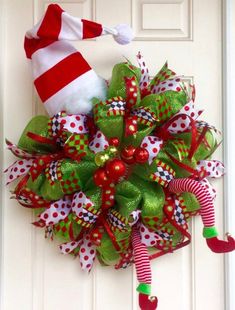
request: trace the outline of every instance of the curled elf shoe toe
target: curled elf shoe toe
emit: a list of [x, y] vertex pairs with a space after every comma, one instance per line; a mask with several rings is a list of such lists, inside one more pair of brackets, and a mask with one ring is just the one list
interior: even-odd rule
[[140, 292], [139, 297], [139, 305], [141, 310], [153, 310], [157, 309], [158, 301], [158, 300], [156, 296], [150, 296], [145, 294], [141, 294]]
[[227, 234], [226, 235], [227, 239], [226, 241], [222, 240], [220, 240], [216, 237], [211, 238], [207, 239], [206, 240], [208, 246], [213, 252], [218, 253], [223, 253], [230, 252], [234, 250], [235, 250], [235, 240], [231, 235]]

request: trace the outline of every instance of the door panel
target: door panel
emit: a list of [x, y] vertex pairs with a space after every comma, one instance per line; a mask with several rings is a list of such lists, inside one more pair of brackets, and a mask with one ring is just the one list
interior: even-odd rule
[[[222, 128], [221, 80], [222, 72], [221, 36], [222, 28], [221, 21], [222, 1], [216, 0], [97, 0], [65, 0], [56, 2], [73, 15], [96, 20], [108, 26], [124, 22], [131, 24], [136, 37], [132, 44], [125, 46], [119, 46], [109, 37], [74, 43], [96, 71], [105, 78], [109, 78], [114, 64], [123, 61], [122, 54], [135, 63], [135, 56], [140, 49], [153, 76], [167, 60], [170, 67], [180, 75], [185, 75], [184, 80], [196, 83], [196, 105], [205, 110], [203, 118], [217, 127]], [[3, 272], [2, 276], [3, 286], [3, 310], [21, 309], [26, 310], [62, 310], [66, 308], [84, 310], [137, 309], [137, 301], [135, 272], [132, 268], [122, 271], [96, 265], [90, 276], [81, 272], [78, 261], [60, 254], [56, 244], [44, 239], [44, 233], [28, 224], [34, 220], [31, 212], [20, 207], [10, 197], [8, 190], [3, 185]], [[192, 222], [191, 228], [193, 240], [190, 246], [152, 262], [154, 287], [153, 291], [159, 297], [159, 309], [192, 310], [212, 309], [217, 310], [225, 309], [224, 302], [224, 259], [222, 255], [214, 255], [207, 248], [202, 236], [202, 225], [199, 217]], [[3, 111], [4, 121], [3, 134], [10, 140], [16, 142], [28, 120], [35, 114], [45, 113], [34, 92], [32, 85], [30, 66], [24, 55], [23, 44], [24, 33], [36, 22], [51, 1], [35, 0], [20, 0], [5, 1], [4, 17], [6, 34], [4, 40], [4, 68]], [[221, 235], [223, 231], [223, 181], [214, 181], [214, 185], [217, 190], [216, 211], [217, 224]], [[3, 163], [5, 167], [12, 162], [13, 156], [5, 151]], [[221, 149], [215, 156], [221, 158]]]

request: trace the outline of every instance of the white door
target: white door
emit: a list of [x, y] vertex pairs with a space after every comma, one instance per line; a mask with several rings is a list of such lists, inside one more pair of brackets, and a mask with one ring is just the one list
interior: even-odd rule
[[[221, 130], [222, 124], [222, 0], [77, 0], [57, 0], [59, 4], [72, 15], [96, 20], [110, 26], [123, 22], [131, 24], [135, 33], [135, 42], [126, 46], [119, 46], [113, 42], [111, 38], [103, 38], [76, 43], [76, 45], [99, 74], [107, 78], [111, 76], [111, 69], [115, 63], [123, 61], [122, 54], [133, 61], [139, 49], [145, 57], [152, 75], [168, 60], [169, 66], [180, 75], [185, 75], [185, 80], [196, 84], [196, 103], [199, 108], [205, 109], [204, 118]], [[62, 310], [66, 309], [75, 310], [122, 310], [137, 309], [137, 300], [135, 275], [133, 270], [116, 271], [111, 268], [96, 266], [90, 275], [82, 274], [77, 260], [60, 254], [56, 245], [45, 239], [43, 232], [29, 224], [34, 220], [31, 211], [20, 207], [15, 201], [9, 199], [10, 194], [3, 184], [2, 233], [2, 310]], [[202, 225], [199, 217], [192, 224], [193, 245], [152, 262], [154, 287], [153, 291], [159, 297], [159, 310], [225, 310], [224, 256], [212, 254], [208, 249], [202, 235]], [[5, 0], [0, 4], [1, 14], [1, 43], [4, 47], [1, 54], [3, 86], [2, 90], [3, 100], [3, 114], [4, 120], [3, 135], [16, 143], [26, 123], [35, 114], [42, 113], [43, 109], [37, 101], [32, 84], [31, 75], [23, 48], [24, 34], [39, 18], [49, 3], [54, 1], [38, 0]], [[223, 181], [215, 181], [214, 185], [218, 192], [216, 203], [216, 211], [217, 225], [222, 237], [224, 216], [223, 203]], [[7, 166], [14, 160], [12, 155], [5, 153], [3, 166]], [[216, 154], [216, 158], [222, 158], [222, 148]]]

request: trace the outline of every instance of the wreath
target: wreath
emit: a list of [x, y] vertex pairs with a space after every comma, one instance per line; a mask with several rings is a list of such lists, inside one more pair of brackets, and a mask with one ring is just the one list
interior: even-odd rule
[[[216, 128], [199, 119], [202, 112], [195, 108], [195, 87], [191, 85], [187, 86], [182, 78], [169, 69], [167, 64], [151, 79], [145, 62], [141, 53], [137, 55], [138, 67], [128, 61], [114, 65], [111, 80], [107, 82], [97, 76], [81, 55], [76, 51], [52, 66], [49, 52], [58, 53], [62, 50], [67, 52], [66, 44], [56, 31], [65, 34], [72, 21], [75, 28], [69, 38], [88, 38], [99, 36], [105, 32], [113, 34], [117, 42], [122, 44], [130, 42], [131, 30], [122, 25], [110, 30], [99, 24], [84, 20], [72, 18], [57, 5], [50, 5], [40, 24], [26, 33], [25, 46], [27, 57], [32, 59], [34, 70], [34, 84], [49, 114], [33, 117], [24, 130], [17, 145], [6, 141], [9, 150], [18, 158], [7, 170], [7, 185], [20, 178], [14, 192], [14, 198], [24, 207], [33, 209], [37, 218], [33, 225], [45, 229], [46, 237], [61, 239], [60, 251], [64, 254], [68, 254], [78, 257], [82, 269], [89, 272], [96, 257], [103, 266], [112, 265], [117, 269], [126, 268], [134, 263], [137, 272], [140, 309], [157, 309], [157, 297], [151, 297], [151, 275], [150, 260], [182, 248], [190, 243], [191, 237], [188, 227], [189, 220], [200, 213], [204, 225], [203, 234], [210, 249], [215, 252], [227, 252], [235, 249], [235, 240], [229, 234], [226, 241], [219, 240], [215, 224], [214, 208], [213, 204], [216, 194], [208, 179], [221, 177], [224, 172], [224, 166], [219, 160], [211, 160], [211, 156], [218, 146], [217, 137], [219, 133]], [[78, 33], [77, 23], [83, 24], [83, 35]], [[46, 60], [40, 54], [44, 49], [48, 54]], [[78, 95], [73, 94], [72, 84], [76, 84], [75, 91]], [[88, 71], [88, 79], [84, 78]]]

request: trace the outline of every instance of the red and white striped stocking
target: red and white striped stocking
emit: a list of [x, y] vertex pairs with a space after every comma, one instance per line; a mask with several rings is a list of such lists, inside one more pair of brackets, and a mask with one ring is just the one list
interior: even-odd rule
[[157, 307], [157, 302], [158, 302], [156, 297], [150, 297], [151, 291], [151, 285], [152, 279], [151, 268], [148, 251], [146, 246], [141, 242], [141, 237], [139, 232], [137, 228], [133, 226], [132, 235], [132, 239], [133, 251], [135, 263], [137, 278], [140, 284], [137, 289], [139, 292], [139, 305], [142, 310], [155, 310]]
[[212, 198], [209, 193], [207, 189], [201, 184], [199, 182], [192, 179], [184, 178], [174, 179], [170, 182], [168, 187], [169, 191], [174, 193], [189, 192], [195, 195], [199, 203], [201, 208], [200, 213], [204, 226], [203, 235], [206, 239], [209, 247], [213, 252], [219, 253], [223, 253], [233, 251], [235, 248], [235, 240], [231, 236], [227, 235], [227, 241], [220, 240], [217, 238], [218, 234], [217, 230], [215, 226], [215, 214], [213, 202]]

